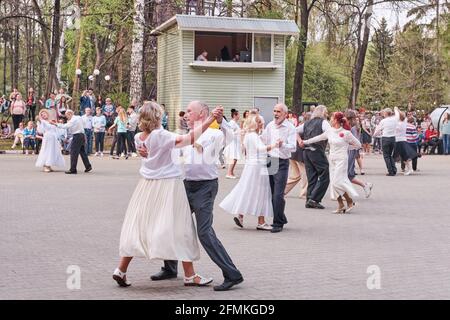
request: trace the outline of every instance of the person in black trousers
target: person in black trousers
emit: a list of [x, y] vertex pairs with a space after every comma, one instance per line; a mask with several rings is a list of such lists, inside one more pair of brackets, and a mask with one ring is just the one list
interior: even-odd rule
[[[330, 182], [329, 173], [329, 164], [325, 152], [327, 141], [323, 141], [306, 146], [303, 155], [306, 173], [308, 180], [306, 208], [322, 209], [326, 208], [320, 203], [325, 195]], [[305, 140], [310, 139], [321, 134], [330, 128], [330, 124], [326, 121], [327, 109], [324, 105], [319, 105], [313, 111], [311, 119], [305, 122], [303, 129], [299, 129]]]
[[77, 174], [77, 168], [78, 156], [81, 156], [83, 163], [85, 167], [85, 172], [89, 172], [93, 169], [89, 161], [86, 151], [86, 140], [84, 132], [84, 128], [82, 120], [80, 116], [75, 116], [73, 110], [66, 110], [65, 114], [68, 120], [67, 124], [61, 124], [56, 122], [56, 120], [53, 120], [50, 122], [60, 128], [67, 129], [68, 133], [73, 135], [70, 150], [70, 161], [71, 165], [69, 170], [64, 173], [68, 174]]
[[374, 134], [376, 136], [380, 133], [382, 133], [382, 143], [383, 157], [388, 171], [387, 176], [396, 176], [397, 170], [394, 159], [395, 141], [396, 128], [399, 120], [399, 109], [395, 106], [395, 115], [392, 111], [392, 109], [388, 108], [384, 109], [383, 112], [384, 119], [380, 121], [379, 125], [376, 128]]

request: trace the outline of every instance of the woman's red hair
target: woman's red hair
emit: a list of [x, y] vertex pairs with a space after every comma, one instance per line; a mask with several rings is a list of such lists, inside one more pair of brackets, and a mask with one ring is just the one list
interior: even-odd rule
[[347, 119], [342, 112], [335, 112], [334, 114], [334, 118], [344, 129], [349, 130], [351, 129], [350, 125]]

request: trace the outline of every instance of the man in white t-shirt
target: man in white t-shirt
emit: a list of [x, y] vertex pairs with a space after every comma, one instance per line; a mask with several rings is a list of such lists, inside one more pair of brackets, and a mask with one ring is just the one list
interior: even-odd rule
[[[207, 253], [213, 262], [221, 269], [224, 276], [224, 282], [220, 285], [214, 287], [214, 291], [225, 291], [242, 282], [243, 278], [240, 272], [236, 267], [218, 238], [212, 226], [214, 201], [218, 191], [218, 169], [216, 165], [223, 143], [224, 137], [222, 132], [216, 129], [208, 128], [197, 140], [193, 145], [186, 146], [182, 149], [184, 161], [185, 177], [184, 182], [188, 199], [191, 209], [195, 214], [198, 236], [201, 243]], [[191, 129], [205, 121], [209, 115], [209, 109], [207, 105], [199, 101], [192, 101], [187, 107], [186, 113], [188, 120], [188, 124]], [[177, 261], [164, 261], [164, 265], [159, 273], [151, 276], [151, 279], [155, 281], [173, 278], [177, 277]], [[138, 150], [141, 156], [146, 157], [146, 153], [145, 149], [139, 148]]]

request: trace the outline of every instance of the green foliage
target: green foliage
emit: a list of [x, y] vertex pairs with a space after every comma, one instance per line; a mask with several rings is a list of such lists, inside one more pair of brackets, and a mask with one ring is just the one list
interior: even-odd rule
[[111, 98], [114, 103], [116, 106], [119, 105], [123, 106], [124, 108], [128, 107], [129, 103], [129, 97], [128, 93], [124, 92], [112, 92], [106, 96], [110, 98]]
[[[351, 84], [344, 68], [335, 57], [327, 56], [326, 49], [323, 45], [310, 45], [307, 49], [305, 61], [305, 66], [303, 90], [303, 102], [316, 102], [327, 105], [331, 110], [336, 110], [341, 109], [345, 106], [348, 93]], [[293, 81], [295, 70], [295, 66], [297, 55], [297, 43], [293, 43], [288, 46], [286, 53], [286, 103], [292, 106], [292, 99]]]
[[434, 39], [427, 37], [420, 27], [413, 25], [396, 36], [396, 50], [393, 56], [392, 64], [390, 68], [391, 79], [389, 88], [391, 96], [391, 104], [403, 106], [407, 106], [418, 109], [430, 109], [443, 100], [443, 87], [444, 83], [438, 75], [439, 70], [442, 66], [436, 54], [434, 43]]
[[372, 38], [372, 42], [369, 47], [361, 85], [360, 100], [365, 107], [371, 109], [379, 110], [385, 107], [390, 103], [389, 99], [390, 93], [388, 89], [389, 83], [389, 69], [392, 61], [392, 57], [394, 50], [393, 37], [392, 33], [388, 30], [386, 21], [383, 17], [381, 21], [380, 27], [376, 29]]

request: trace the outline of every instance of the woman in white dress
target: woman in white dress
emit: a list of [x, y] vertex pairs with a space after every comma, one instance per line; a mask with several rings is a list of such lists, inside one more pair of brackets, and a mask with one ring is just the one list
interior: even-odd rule
[[47, 109], [42, 109], [39, 113], [40, 124], [39, 125], [39, 130], [43, 135], [42, 145], [36, 163], [36, 167], [43, 167], [45, 172], [52, 172], [52, 166], [56, 167], [65, 168], [65, 162], [61, 150], [61, 146], [58, 140], [58, 136], [57, 127], [49, 123], [50, 114]]
[[[299, 138], [299, 144], [302, 145], [302, 144], [306, 145], [328, 139], [330, 146], [329, 164], [330, 168], [330, 176], [331, 198], [338, 201], [339, 205], [338, 209], [333, 212], [336, 213], [345, 213], [351, 211], [355, 205], [353, 198], [358, 196], [358, 195], [348, 177], [348, 152], [349, 148], [361, 148], [361, 142], [349, 131], [350, 127], [347, 120], [342, 112], [335, 112], [331, 119], [331, 123], [332, 127], [320, 135], [303, 141]], [[343, 196], [347, 203], [347, 207], [344, 206]]]
[[236, 109], [232, 109], [231, 114], [232, 120], [229, 121], [230, 128], [233, 133], [231, 137], [231, 135], [226, 137], [226, 146], [224, 150], [224, 155], [227, 160], [228, 168], [226, 178], [232, 179], [236, 179], [234, 172], [234, 170], [238, 160], [240, 160], [241, 156], [241, 135], [239, 123], [239, 113]]
[[234, 218], [235, 223], [241, 228], [243, 228], [243, 221], [244, 215], [249, 215], [258, 217], [258, 221], [257, 230], [271, 230], [271, 226], [265, 222], [265, 217], [273, 217], [272, 197], [267, 166], [267, 151], [279, 147], [280, 143], [279, 141], [275, 144], [267, 146], [263, 143], [258, 134], [260, 128], [261, 118], [257, 115], [249, 115], [244, 124], [245, 135], [243, 141], [245, 152], [245, 165], [240, 180], [233, 189], [220, 204], [220, 207], [231, 214], [239, 216]]
[[199, 249], [197, 235], [183, 182], [183, 173], [173, 149], [192, 144], [207, 129], [214, 119], [213, 114], [204, 123], [185, 135], [178, 135], [163, 129], [161, 123], [163, 112], [161, 107], [156, 102], [145, 102], [140, 110], [139, 121], [139, 129], [143, 131], [135, 136], [136, 148], [145, 147], [148, 151], [148, 156], [142, 160], [140, 171], [141, 178], [130, 200], [121, 231], [119, 253], [121, 258], [119, 265], [113, 273], [113, 278], [120, 286], [125, 287], [130, 285], [126, 278], [126, 271], [133, 257], [145, 257], [149, 259], [176, 260], [182, 260], [185, 275], [184, 282], [185, 286], [205, 286], [212, 282], [212, 279], [202, 277], [194, 272], [193, 261], [199, 260]]

